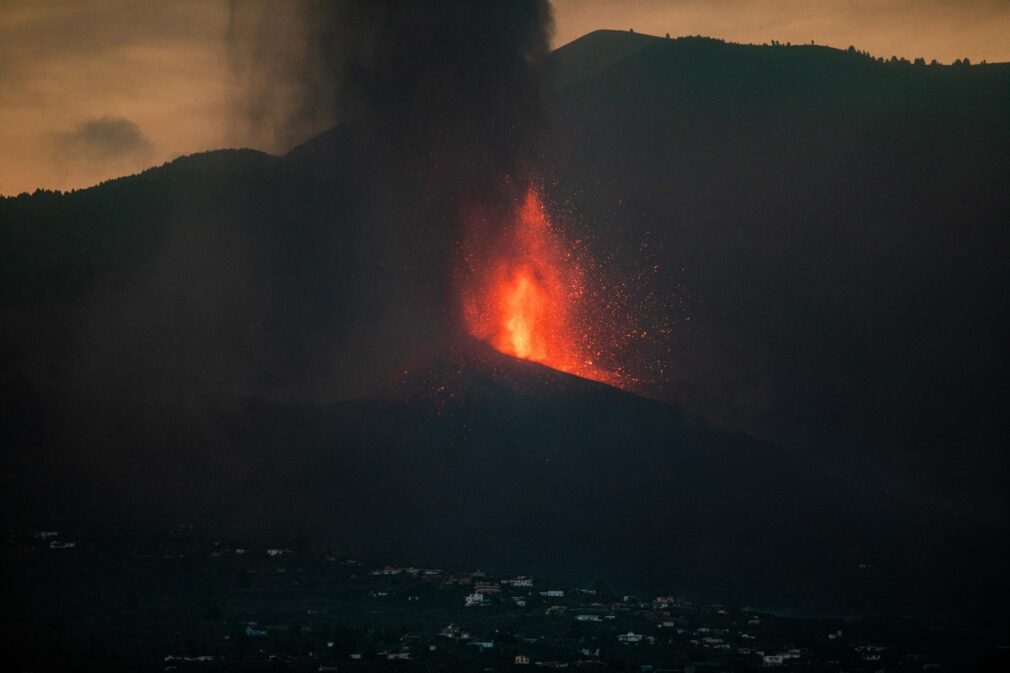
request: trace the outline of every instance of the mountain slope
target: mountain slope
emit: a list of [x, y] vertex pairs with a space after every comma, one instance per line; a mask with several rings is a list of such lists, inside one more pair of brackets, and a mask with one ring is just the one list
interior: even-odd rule
[[[932, 66], [877, 62], [861, 54], [811, 46], [786, 48], [736, 45], [698, 38], [667, 40], [611, 32], [595, 33], [557, 51], [560, 84], [554, 91], [553, 141], [545, 151], [557, 183], [551, 192], [557, 206], [573, 213], [577, 233], [632, 276], [648, 269], [657, 293], [684, 304], [665, 352], [643, 356], [662, 358], [671, 376], [652, 393], [711, 418], [809, 451], [826, 465], [858, 475], [880, 475], [882, 485], [1005, 522], [1008, 510], [1004, 486], [1010, 473], [1004, 449], [1008, 322], [1004, 299], [1010, 287], [1006, 258], [1010, 237], [1010, 65]], [[626, 55], [588, 73], [568, 64], [596, 40], [626, 41]]]
[[[42, 489], [64, 495], [41, 520], [70, 530], [102, 525], [142, 531], [192, 521], [204, 535], [278, 542], [307, 539], [359, 557], [415, 563], [469, 565], [513, 572], [535, 572], [582, 582], [602, 575], [616, 587], [783, 608], [836, 613], [945, 610], [986, 608], [979, 598], [996, 601], [1002, 594], [998, 570], [980, 555], [994, 532], [824, 474], [802, 457], [744, 435], [723, 432], [659, 403], [494, 353], [479, 344], [462, 344], [451, 357], [407, 378], [402, 398], [317, 404], [215, 395], [198, 397], [186, 409], [162, 408], [144, 418], [130, 419], [104, 434], [102, 443], [76, 447], [87, 455], [70, 471], [62, 464], [36, 474], [26, 473], [5, 494], [7, 512], [18, 512]], [[972, 563], [972, 574], [956, 572]]]

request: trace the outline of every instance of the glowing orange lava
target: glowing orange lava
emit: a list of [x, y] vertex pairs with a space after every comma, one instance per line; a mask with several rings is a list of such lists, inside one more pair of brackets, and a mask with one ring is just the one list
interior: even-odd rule
[[[592, 345], [592, 329], [586, 329], [587, 318], [585, 284], [587, 270], [573, 250], [552, 227], [538, 192], [530, 188], [521, 206], [516, 209], [514, 219], [503, 227], [481, 226], [480, 217], [464, 246], [464, 257], [467, 270], [461, 293], [466, 326], [471, 335], [488, 342], [502, 353], [542, 363], [552, 368], [614, 385], [620, 385], [620, 377], [597, 366], [594, 361], [598, 351]], [[496, 232], [491, 241], [487, 237], [488, 228]]]

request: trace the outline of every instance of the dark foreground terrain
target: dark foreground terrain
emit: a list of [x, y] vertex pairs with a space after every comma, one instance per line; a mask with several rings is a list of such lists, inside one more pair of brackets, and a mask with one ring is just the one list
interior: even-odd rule
[[[197, 522], [208, 536], [267, 540], [297, 536], [360, 558], [423, 559], [443, 567], [491, 567], [581, 583], [600, 575], [632, 591], [685, 594], [698, 601], [726, 600], [729, 585], [740, 603], [823, 614], [962, 614], [969, 611], [1001, 614], [1008, 591], [1005, 569], [991, 550], [1004, 542], [1000, 531], [818, 469], [807, 457], [741, 433], [728, 432], [661, 403], [500, 354], [477, 342], [466, 341], [450, 356], [410, 370], [400, 387], [399, 399], [355, 400], [325, 404], [217, 394], [194, 398], [180, 417], [152, 406], [128, 418], [92, 414], [105, 425], [101, 435], [78, 435], [73, 420], [45, 417], [35, 438], [68, 447], [63, 453], [37, 443], [30, 458], [61, 462], [62, 472], [26, 471], [5, 493], [9, 521], [24, 520], [17, 530], [117, 528], [138, 535], [182, 521]], [[19, 501], [38, 499], [33, 509], [18, 507]], [[65, 502], [81, 503], [68, 512]]]
[[8, 671], [414, 671], [435, 670], [490, 671], [541, 668], [659, 672], [782, 670], [825, 671], [998, 671], [1010, 666], [1009, 624], [875, 618], [867, 619], [785, 617], [734, 604], [696, 604], [677, 596], [627, 595], [600, 578], [578, 587], [542, 578], [445, 569], [369, 564], [295, 541], [275, 546], [203, 539], [187, 524], [155, 532], [142, 538], [119, 535], [71, 536], [59, 531], [37, 531], [3, 541], [4, 576], [16, 582], [3, 604], [4, 634], [11, 638], [0, 663]]

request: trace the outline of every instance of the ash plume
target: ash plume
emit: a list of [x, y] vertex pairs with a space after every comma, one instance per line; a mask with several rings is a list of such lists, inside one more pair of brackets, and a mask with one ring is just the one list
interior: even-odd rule
[[338, 123], [354, 123], [374, 141], [385, 145], [416, 169], [438, 170], [444, 181], [461, 175], [510, 173], [519, 169], [533, 145], [542, 122], [539, 66], [548, 53], [554, 20], [547, 0], [508, 2], [445, 0], [431, 3], [384, 0], [333, 3], [316, 0], [242, 2], [232, 0], [229, 27], [231, 62], [239, 93], [235, 101], [253, 139], [278, 151]]
[[465, 203], [479, 202], [488, 210], [514, 207], [532, 170], [544, 122], [540, 77], [553, 29], [552, 9], [546, 0], [514, 2], [451, 0], [430, 3], [381, 1], [334, 3], [306, 0], [296, 3], [233, 3], [230, 40], [236, 80], [242, 88], [243, 119], [264, 144], [279, 150], [335, 124], [339, 136], [352, 139], [335, 151], [346, 157], [348, 142], [362, 155], [357, 165], [368, 174], [370, 235], [359, 241], [363, 254], [382, 260], [376, 273], [391, 331], [401, 330], [404, 323], [415, 325], [411, 338], [419, 343], [432, 342], [444, 329], [455, 302], [451, 288], [451, 270], [460, 237], [460, 208]]

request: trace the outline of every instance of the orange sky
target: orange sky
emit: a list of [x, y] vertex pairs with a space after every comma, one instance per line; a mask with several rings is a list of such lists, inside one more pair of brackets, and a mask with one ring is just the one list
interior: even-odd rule
[[785, 42], [808, 43], [813, 40], [820, 44], [844, 48], [853, 45], [876, 56], [903, 56], [911, 59], [920, 56], [946, 63], [965, 56], [974, 61], [1010, 61], [1010, 0], [627, 0], [553, 0], [557, 27], [555, 45], [559, 46], [597, 28], [634, 29], [639, 32], [662, 35], [668, 32], [673, 36], [700, 34], [745, 43]]
[[[0, 194], [12, 194], [42, 186], [63, 189], [86, 186], [196, 151], [240, 145], [283, 152], [271, 138], [255, 137], [235, 118], [234, 85], [227, 50], [228, 1], [222, 0], [1, 0], [0, 5], [0, 181]], [[742, 42], [815, 42], [844, 48], [852, 44], [875, 55], [935, 58], [945, 63], [966, 56], [973, 60], [1010, 61], [1010, 0], [638, 0], [555, 0], [556, 31], [554, 45], [559, 46], [597, 28], [633, 29], [641, 33], [681, 35], [701, 34]], [[251, 2], [286, 4], [281, 0], [245, 0]]]

